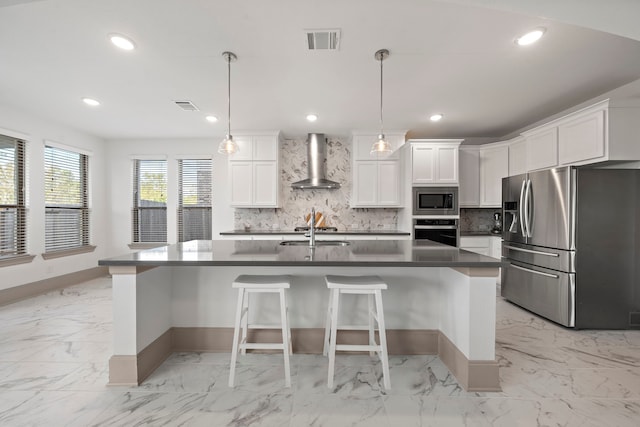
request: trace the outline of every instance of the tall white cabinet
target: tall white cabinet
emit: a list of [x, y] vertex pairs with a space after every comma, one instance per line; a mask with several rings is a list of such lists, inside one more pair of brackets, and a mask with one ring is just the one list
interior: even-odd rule
[[501, 207], [502, 179], [509, 175], [509, 147], [507, 141], [479, 146], [461, 146], [460, 151], [460, 171], [459, 198], [461, 207]]
[[[354, 132], [352, 136], [352, 155], [353, 185], [351, 197], [351, 208], [371, 208], [402, 207], [402, 193], [401, 189], [402, 163], [399, 153], [395, 151], [387, 156], [374, 156], [370, 154], [372, 145], [378, 134], [374, 132]], [[401, 147], [405, 142], [405, 132], [385, 132], [386, 137], [393, 147]]]
[[239, 149], [236, 153], [230, 156], [228, 161], [229, 173], [229, 181], [231, 197], [231, 206], [246, 208], [276, 208], [279, 204], [279, 154], [280, 132], [265, 132], [257, 134], [243, 134], [235, 136]]

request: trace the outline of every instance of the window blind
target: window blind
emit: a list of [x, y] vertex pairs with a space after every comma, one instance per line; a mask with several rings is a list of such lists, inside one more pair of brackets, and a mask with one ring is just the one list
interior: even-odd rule
[[212, 236], [212, 159], [179, 159], [178, 164], [178, 186], [179, 190], [178, 205], [178, 241], [182, 242], [190, 240], [210, 240]]
[[44, 156], [45, 178], [45, 252], [50, 252], [78, 248], [89, 245], [90, 231], [89, 227], [88, 184], [88, 156], [83, 154], [45, 145]]
[[167, 213], [166, 209], [167, 195], [167, 169], [166, 160], [149, 160], [135, 159], [133, 167], [134, 178], [133, 183], [132, 237], [133, 243], [152, 242], [167, 242]]
[[0, 135], [0, 259], [13, 257], [26, 254], [27, 228], [26, 229], [25, 172], [26, 168], [25, 141]]

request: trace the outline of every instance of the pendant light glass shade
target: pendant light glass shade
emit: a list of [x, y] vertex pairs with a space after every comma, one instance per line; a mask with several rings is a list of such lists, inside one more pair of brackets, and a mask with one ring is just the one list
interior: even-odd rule
[[231, 52], [223, 52], [222, 57], [227, 61], [228, 69], [228, 126], [227, 133], [223, 141], [219, 144], [218, 149], [218, 153], [224, 154], [231, 155], [237, 152], [239, 148], [236, 142], [234, 141], [230, 131], [231, 103], [231, 94], [230, 71], [230, 66], [231, 62], [236, 60], [237, 56]]
[[378, 136], [377, 141], [373, 143], [371, 150], [370, 155], [377, 155], [383, 154], [388, 155], [392, 150], [391, 146], [385, 137], [383, 130], [383, 62], [389, 55], [389, 51], [386, 49], [381, 49], [376, 52], [374, 56], [380, 63], [380, 132]]

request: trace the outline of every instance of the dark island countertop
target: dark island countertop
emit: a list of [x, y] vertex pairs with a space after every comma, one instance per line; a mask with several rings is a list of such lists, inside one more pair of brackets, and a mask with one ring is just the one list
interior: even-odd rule
[[500, 260], [460, 249], [425, 240], [418, 241], [404, 240], [351, 241], [348, 246], [329, 246], [319, 245], [313, 249], [306, 246], [284, 246], [273, 240], [250, 241], [244, 240], [197, 240], [160, 247], [100, 260], [98, 265], [107, 266], [294, 266], [330, 266], [415, 267], [500, 268], [509, 264]]
[[[412, 233], [398, 230], [372, 229], [362, 229], [360, 230], [354, 229], [349, 230], [327, 231], [316, 231], [316, 235], [349, 235], [392, 236], [408, 236]], [[227, 231], [218, 233], [223, 236], [242, 235], [304, 235], [305, 231], [284, 230], [262, 229], [251, 229], [247, 230], [242, 229]]]

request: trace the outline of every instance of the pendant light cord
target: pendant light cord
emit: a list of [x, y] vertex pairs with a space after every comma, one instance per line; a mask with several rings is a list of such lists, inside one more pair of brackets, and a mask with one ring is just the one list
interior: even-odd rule
[[231, 135], [230, 130], [230, 121], [231, 101], [230, 73], [231, 55], [232, 54], [227, 54], [228, 70], [228, 131], [227, 135], [229, 136]]
[[383, 63], [384, 55], [380, 55], [380, 134], [382, 135], [384, 134], [383, 129]]

